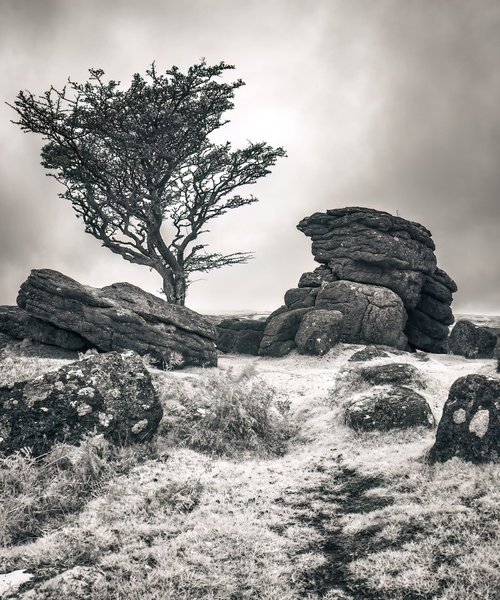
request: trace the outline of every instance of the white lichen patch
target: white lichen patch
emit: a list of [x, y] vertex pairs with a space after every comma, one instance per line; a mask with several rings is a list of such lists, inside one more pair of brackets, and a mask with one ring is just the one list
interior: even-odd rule
[[85, 403], [78, 405], [77, 410], [77, 412], [79, 416], [83, 416], [92, 412], [92, 410], [93, 410], [91, 406]]
[[113, 418], [113, 416], [102, 412], [98, 412], [98, 417], [100, 425], [104, 427], [108, 427], [110, 423]]
[[119, 397], [120, 395], [120, 390], [116, 388], [111, 388], [113, 389], [109, 390], [108, 395], [115, 399]]
[[478, 411], [471, 420], [469, 426], [469, 431], [477, 436], [481, 438], [487, 433], [489, 425], [489, 411], [484, 409]]
[[462, 407], [461, 409], [457, 409], [453, 414], [453, 422], [456, 424], [461, 424], [465, 422], [466, 418], [466, 412]]
[[148, 420], [144, 419], [136, 423], [131, 429], [132, 433], [137, 434], [143, 431], [148, 425]]
[[89, 387], [84, 387], [79, 390], [78, 390], [77, 394], [80, 396], [85, 396], [91, 398], [93, 398], [95, 394], [95, 390], [91, 387], [87, 386]]
[[69, 377], [83, 377], [83, 371], [80, 369], [78, 369], [68, 370], [67, 375]]

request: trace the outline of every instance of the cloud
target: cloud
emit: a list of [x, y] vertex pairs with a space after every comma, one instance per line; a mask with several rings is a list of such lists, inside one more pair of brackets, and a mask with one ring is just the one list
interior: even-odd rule
[[[294, 228], [299, 219], [315, 211], [349, 205], [366, 205], [424, 223], [433, 232], [440, 264], [457, 280], [460, 289], [456, 297], [457, 309], [498, 312], [500, 237], [496, 232], [499, 224], [500, 76], [498, 69], [500, 5], [494, 0], [470, 3], [466, 0], [318, 0], [314, 1], [175, 0], [132, 2], [4, 0], [0, 6], [1, 98], [11, 102], [20, 88], [41, 92], [53, 84], [62, 85], [68, 75], [83, 80], [90, 66], [103, 67], [109, 76], [126, 82], [134, 71], [143, 71], [153, 59], [163, 69], [175, 64], [185, 68], [202, 57], [234, 63], [247, 85], [238, 92], [230, 124], [221, 132], [235, 143], [262, 140], [285, 146], [290, 157], [278, 164], [273, 174], [252, 189], [262, 202], [215, 221], [209, 238], [219, 251], [254, 250], [257, 258], [251, 263], [209, 274], [192, 286], [189, 300], [192, 307], [205, 311], [245, 308], [271, 309], [281, 304], [284, 290], [295, 285], [301, 272], [314, 266], [307, 239]], [[45, 176], [39, 162], [40, 139], [23, 134], [9, 122], [13, 113], [5, 106], [0, 108], [0, 135], [4, 152], [0, 175], [0, 302], [13, 303], [19, 284], [34, 266], [57, 268], [84, 282], [96, 285], [127, 279], [154, 292], [160, 284], [149, 271], [129, 264], [101, 248], [99, 242], [84, 234], [70, 207], [57, 197], [58, 184]]]

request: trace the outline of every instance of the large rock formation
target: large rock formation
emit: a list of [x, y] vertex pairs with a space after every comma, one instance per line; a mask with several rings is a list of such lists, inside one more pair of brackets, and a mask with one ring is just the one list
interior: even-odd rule
[[344, 315], [343, 341], [383, 344], [402, 349], [414, 348], [432, 352], [447, 352], [448, 326], [454, 321], [451, 309], [452, 295], [457, 289], [452, 279], [437, 266], [434, 243], [430, 231], [421, 225], [387, 213], [367, 208], [351, 207], [313, 214], [299, 222], [298, 229], [312, 239], [312, 254], [320, 265], [315, 271], [302, 274], [297, 287], [285, 293], [285, 305], [290, 310], [305, 308], [322, 308], [340, 310]]
[[106, 439], [118, 444], [150, 440], [157, 428], [163, 413], [161, 405], [156, 397], [149, 373], [138, 356], [131, 352], [123, 355], [114, 352], [105, 354], [95, 354], [29, 381], [19, 382], [7, 387], [0, 387], [0, 453], [8, 454], [25, 447], [30, 448], [35, 456], [45, 453], [56, 442], [77, 443], [85, 434], [95, 432], [103, 434]]
[[429, 454], [430, 462], [443, 462], [454, 457], [458, 457], [472, 462], [479, 463], [500, 460], [500, 379], [474, 374], [458, 378], [451, 387], [448, 398], [445, 404], [442, 417], [437, 430], [435, 443]]
[[78, 334], [88, 345], [103, 351], [115, 351], [133, 350], [142, 355], [149, 354], [159, 366], [214, 366], [217, 362], [215, 344], [216, 330], [210, 321], [187, 308], [171, 304], [128, 283], [117, 283], [101, 289], [85, 286], [58, 272], [45, 269], [32, 271], [28, 279], [22, 284], [17, 300], [19, 307], [35, 318], [58, 328]]

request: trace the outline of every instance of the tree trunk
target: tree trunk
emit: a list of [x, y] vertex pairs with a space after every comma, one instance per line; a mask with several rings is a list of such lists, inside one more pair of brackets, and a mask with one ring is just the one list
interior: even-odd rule
[[168, 303], [184, 306], [185, 302], [187, 286], [186, 278], [183, 273], [176, 273], [168, 272], [168, 274], [162, 274], [163, 283], [162, 290], [166, 297]]

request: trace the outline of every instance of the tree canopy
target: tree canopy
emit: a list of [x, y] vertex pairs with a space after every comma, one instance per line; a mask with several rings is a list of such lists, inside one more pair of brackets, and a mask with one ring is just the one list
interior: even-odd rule
[[39, 97], [28, 91], [20, 91], [11, 107], [20, 115], [16, 122], [24, 131], [41, 134], [45, 142], [42, 151], [42, 165], [66, 188], [60, 196], [69, 201], [85, 225], [85, 231], [102, 241], [102, 245], [131, 262], [147, 266], [160, 274], [163, 284], [162, 289], [169, 302], [184, 304], [189, 275], [194, 272], [207, 272], [223, 266], [246, 262], [252, 255], [244, 252], [225, 254], [209, 251], [200, 238], [210, 220], [223, 215], [228, 211], [258, 201], [253, 195], [239, 195], [240, 187], [253, 184], [268, 174], [279, 158], [286, 155], [282, 147], [274, 148], [264, 142], [249, 143], [243, 148], [233, 149], [229, 142], [220, 144], [212, 142], [209, 136], [228, 122], [223, 113], [233, 108], [234, 92], [245, 83], [240, 79], [226, 84], [221, 77], [235, 67], [222, 62], [211, 67], [204, 60], [192, 66], [184, 73], [176, 66], [160, 74], [153, 63], [144, 76], [134, 73], [129, 89], [122, 89], [119, 81], [105, 80], [103, 69], [89, 69], [89, 79], [83, 84], [70, 79], [62, 89], [52, 87]]

